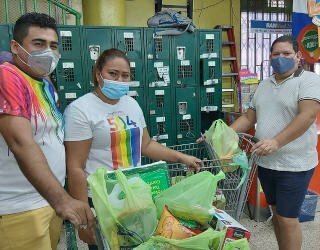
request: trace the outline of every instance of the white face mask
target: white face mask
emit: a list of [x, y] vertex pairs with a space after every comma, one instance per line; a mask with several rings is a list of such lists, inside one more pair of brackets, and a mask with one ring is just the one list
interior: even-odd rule
[[27, 51], [18, 43], [18, 44], [23, 50], [27, 55], [27, 61], [22, 60], [20, 56], [18, 55], [19, 59], [24, 63], [29, 66], [31, 70], [35, 73], [40, 76], [47, 76], [53, 72], [56, 67], [61, 56], [60, 54], [57, 54], [53, 52], [50, 48], [43, 50], [38, 51], [34, 51], [30, 53]]

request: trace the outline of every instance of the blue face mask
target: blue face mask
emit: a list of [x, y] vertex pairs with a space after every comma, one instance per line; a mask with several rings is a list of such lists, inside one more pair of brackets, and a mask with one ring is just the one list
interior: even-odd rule
[[122, 82], [105, 79], [103, 79], [103, 86], [101, 89], [102, 92], [107, 98], [112, 99], [119, 99], [123, 96], [127, 94], [129, 90], [129, 84], [126, 82]]
[[271, 59], [271, 65], [275, 73], [283, 74], [289, 71], [294, 68], [295, 64], [295, 62], [294, 58], [280, 57], [275, 58]]

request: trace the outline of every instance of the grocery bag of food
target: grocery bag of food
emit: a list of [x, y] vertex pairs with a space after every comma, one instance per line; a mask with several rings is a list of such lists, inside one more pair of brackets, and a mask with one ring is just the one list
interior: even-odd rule
[[117, 250], [124, 247], [134, 247], [148, 240], [153, 234], [157, 225], [157, 219], [156, 208], [153, 202], [151, 192], [151, 187], [139, 177], [133, 177], [128, 180], [120, 170], [115, 171], [116, 183], [112, 179], [108, 185], [109, 178], [105, 178], [106, 172], [106, 168], [98, 168], [95, 173], [91, 174], [88, 178], [94, 206], [102, 233], [109, 243], [111, 250]]
[[208, 171], [204, 171], [191, 176], [184, 179], [172, 186], [162, 192], [155, 197], [155, 202], [157, 209], [157, 214], [160, 219], [161, 215], [165, 206], [167, 206], [170, 211], [175, 217], [188, 220], [192, 220], [202, 224], [208, 223], [212, 219], [212, 215], [209, 214], [209, 210], [212, 208], [212, 204], [216, 190], [217, 186], [217, 182], [225, 177], [225, 174], [221, 171], [216, 175], [214, 175]]

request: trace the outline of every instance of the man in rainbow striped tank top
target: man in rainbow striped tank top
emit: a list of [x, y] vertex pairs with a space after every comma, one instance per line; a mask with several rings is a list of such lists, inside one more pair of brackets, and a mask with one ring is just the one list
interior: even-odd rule
[[77, 226], [84, 225], [92, 227], [94, 220], [89, 206], [85, 203], [74, 199], [66, 193], [63, 187], [65, 178], [65, 152], [63, 144], [64, 131], [62, 115], [56, 107], [54, 97], [54, 89], [47, 76], [56, 68], [60, 56], [58, 50], [58, 35], [55, 20], [46, 14], [34, 13], [29, 13], [20, 17], [15, 24], [11, 50], [13, 57], [12, 63], [7, 62], [0, 65], [0, 204], [0, 250], [30, 250], [39, 249], [43, 250], [56, 249], [61, 229], [62, 219], [68, 219]]

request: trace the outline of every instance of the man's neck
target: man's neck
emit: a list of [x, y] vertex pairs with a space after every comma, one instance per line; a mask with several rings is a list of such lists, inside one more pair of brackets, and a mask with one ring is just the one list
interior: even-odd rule
[[275, 73], [275, 79], [277, 84], [284, 82], [287, 78], [291, 76], [298, 68], [299, 67], [296, 67], [291, 70], [283, 74]]

